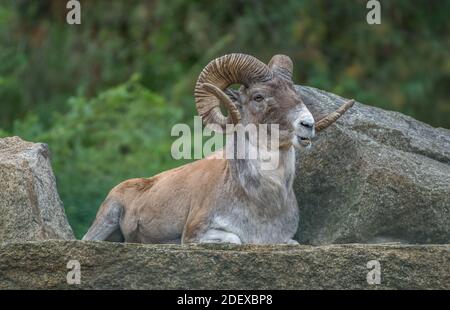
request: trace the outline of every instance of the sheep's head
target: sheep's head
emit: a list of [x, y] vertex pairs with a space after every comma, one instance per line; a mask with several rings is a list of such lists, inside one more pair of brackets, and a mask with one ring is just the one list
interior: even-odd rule
[[[212, 61], [204, 68], [199, 77], [195, 89], [196, 107], [205, 124], [213, 123], [220, 125], [223, 129], [228, 124], [279, 124], [280, 147], [293, 145], [297, 147], [303, 146], [310, 147], [311, 139], [315, 133], [329, 126], [341, 116], [354, 102], [349, 102], [336, 111], [315, 123], [313, 116], [307, 108], [294, 88], [292, 77], [293, 64], [289, 56], [275, 55], [267, 65], [252, 56], [241, 54], [232, 54], [223, 56]], [[222, 113], [220, 107], [221, 102], [229, 112], [226, 118]], [[233, 84], [242, 84], [239, 90], [226, 89]]]

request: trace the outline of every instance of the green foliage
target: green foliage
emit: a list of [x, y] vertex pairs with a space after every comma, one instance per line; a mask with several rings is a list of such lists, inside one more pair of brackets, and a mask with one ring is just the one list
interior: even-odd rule
[[295, 61], [295, 81], [338, 93], [346, 97], [353, 97], [365, 103], [403, 112], [435, 126], [450, 127], [450, 105], [448, 101], [448, 87], [450, 72], [450, 24], [447, 17], [450, 7], [449, 1], [403, 0], [382, 2], [382, 24], [376, 26], [366, 24], [366, 0], [331, 1], [327, 0], [302, 1], [296, 0], [277, 1], [273, 0], [251, 1], [190, 1], [178, 0], [82, 1], [82, 24], [76, 27], [65, 24], [65, 1], [57, 0], [11, 0], [0, 3], [0, 94], [2, 109], [0, 120], [3, 128], [10, 128], [15, 119], [24, 117], [30, 111], [40, 115], [44, 126], [50, 125], [45, 116], [50, 111], [65, 111], [69, 108], [64, 103], [69, 96], [78, 95], [90, 97], [107, 88], [125, 82], [135, 71], [141, 75], [143, 85], [164, 96], [183, 108], [187, 115], [193, 115], [192, 87], [200, 70], [211, 58], [235, 51], [250, 53], [267, 62], [274, 53], [286, 53]]
[[86, 231], [98, 208], [110, 189], [125, 179], [137, 177], [147, 177], [180, 164], [173, 161], [170, 154], [171, 142], [170, 131], [172, 126], [181, 120], [182, 114], [180, 108], [170, 107], [164, 99], [141, 86], [135, 79], [125, 84], [106, 91], [91, 99], [76, 97], [69, 100], [67, 113], [54, 115], [51, 127], [47, 130], [43, 129], [38, 118], [34, 114], [23, 121], [14, 123], [14, 132], [25, 139], [49, 143], [52, 153], [52, 163], [57, 179], [58, 189], [65, 206], [67, 215], [78, 237]]

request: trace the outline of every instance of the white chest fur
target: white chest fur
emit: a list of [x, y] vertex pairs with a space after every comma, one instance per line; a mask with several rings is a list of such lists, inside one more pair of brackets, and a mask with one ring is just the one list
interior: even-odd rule
[[239, 237], [242, 243], [286, 243], [292, 238], [298, 228], [298, 208], [292, 186], [295, 168], [295, 153], [292, 147], [289, 151], [280, 152], [280, 161], [278, 167], [273, 170], [262, 170], [256, 160], [236, 163], [234, 178], [242, 189], [245, 194], [230, 200], [230, 203], [217, 210], [212, 219], [212, 228], [235, 234]]

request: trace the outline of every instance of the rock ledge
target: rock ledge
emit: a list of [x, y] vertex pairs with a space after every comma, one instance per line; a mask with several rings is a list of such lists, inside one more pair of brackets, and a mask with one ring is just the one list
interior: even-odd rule
[[[345, 245], [314, 246], [280, 245], [266, 246], [244, 245], [151, 245], [98, 242], [51, 240], [47, 241], [0, 244], [0, 289], [450, 289], [450, 245], [363, 245], [359, 244]], [[367, 263], [372, 260], [379, 260], [381, 268], [381, 285], [371, 285], [367, 284]], [[81, 268], [81, 284], [68, 285], [66, 279], [68, 270], [67, 263], [71, 260], [79, 260]]]

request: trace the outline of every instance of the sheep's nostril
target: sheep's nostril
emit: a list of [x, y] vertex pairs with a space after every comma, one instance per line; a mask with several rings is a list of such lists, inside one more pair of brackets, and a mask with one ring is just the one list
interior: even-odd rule
[[307, 129], [312, 129], [314, 125], [314, 123], [312, 122], [305, 121], [301, 121], [300, 124], [304, 127], [309, 128]]

